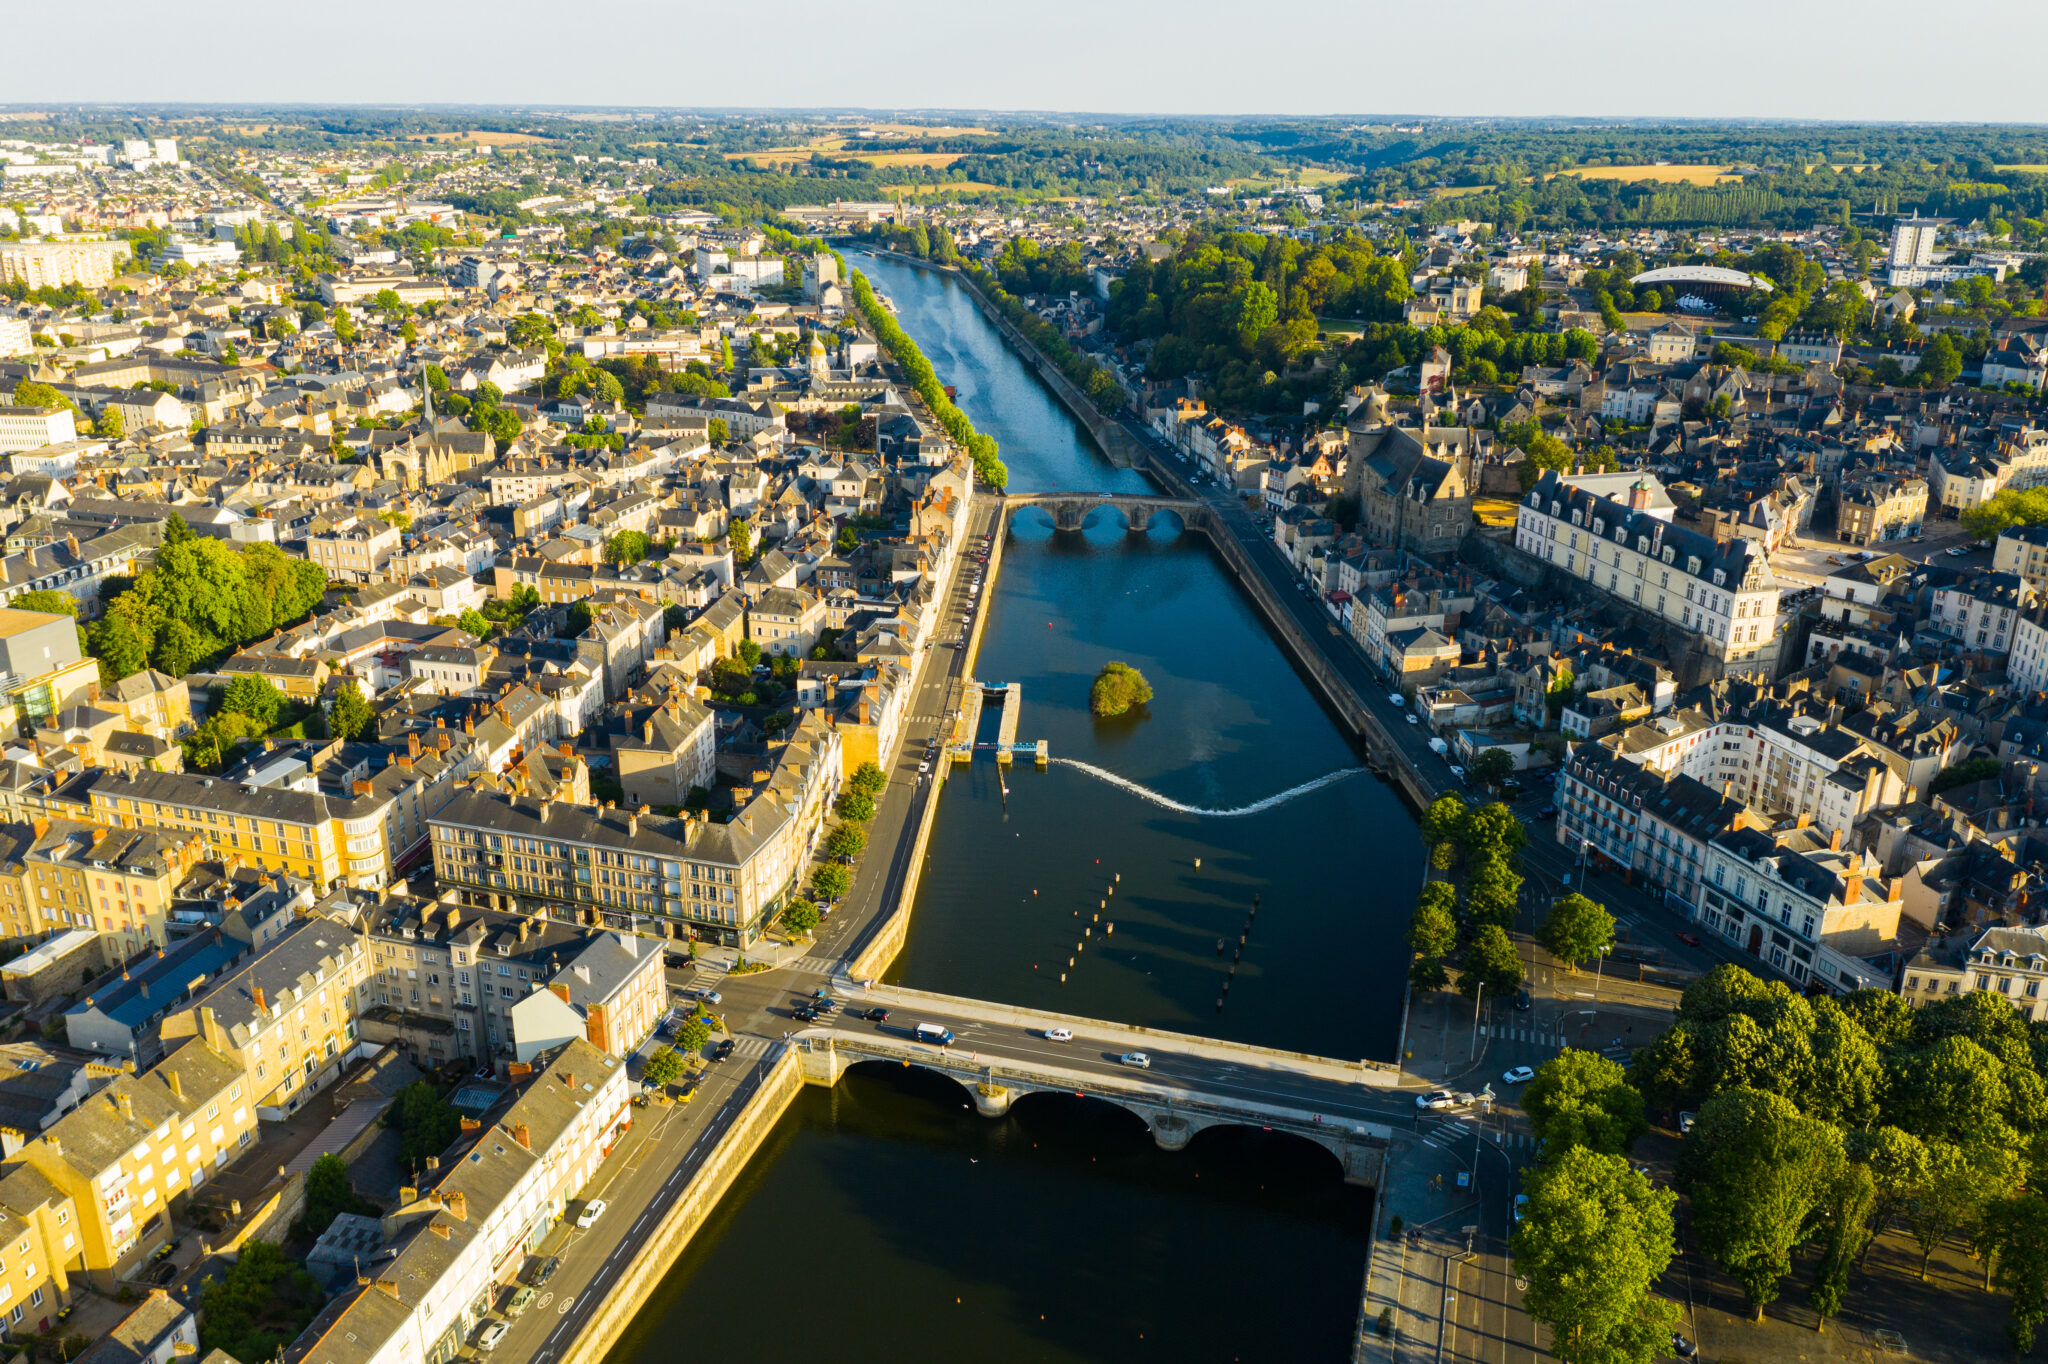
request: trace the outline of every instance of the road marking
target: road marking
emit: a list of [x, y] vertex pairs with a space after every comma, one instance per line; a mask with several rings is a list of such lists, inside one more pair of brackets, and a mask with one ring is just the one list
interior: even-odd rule
[[573, 1296], [564, 1299], [561, 1305], [558, 1309], [558, 1315], [566, 1315], [576, 1300]]

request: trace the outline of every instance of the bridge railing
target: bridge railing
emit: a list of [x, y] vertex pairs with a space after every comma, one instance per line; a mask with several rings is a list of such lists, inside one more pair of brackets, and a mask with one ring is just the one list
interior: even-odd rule
[[1403, 1075], [1397, 1064], [1372, 1060], [1354, 1061], [1086, 1017], [1066, 1015], [904, 987], [848, 979], [846, 985], [887, 1002], [923, 1006], [942, 1015], [972, 1017], [1013, 1024], [1030, 1031], [1061, 1024], [1081, 1035], [1115, 1041], [1148, 1042], [1155, 1048], [1177, 1050], [1375, 1088], [1399, 1087]]
[[965, 1085], [1002, 1084], [1029, 1086], [1045, 1091], [1155, 1107], [1230, 1123], [1272, 1126], [1383, 1141], [1392, 1139], [1392, 1127], [1344, 1114], [1342, 1103], [1286, 1105], [1257, 1100], [1225, 1098], [1162, 1079], [1139, 1078], [1148, 1072], [1109, 1075], [1013, 1061], [997, 1054], [962, 1056], [957, 1047], [943, 1048], [879, 1035], [838, 1033], [822, 1029], [798, 1033], [794, 1041], [805, 1048], [824, 1042], [842, 1055], [915, 1064], [950, 1076]]

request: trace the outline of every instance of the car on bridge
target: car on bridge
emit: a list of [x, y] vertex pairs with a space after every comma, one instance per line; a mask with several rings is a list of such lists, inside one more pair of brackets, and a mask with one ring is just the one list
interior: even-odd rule
[[1151, 1059], [1147, 1053], [1134, 1051], [1125, 1053], [1120, 1057], [1121, 1064], [1140, 1069], [1149, 1069], [1151, 1065]]
[[1073, 1040], [1074, 1035], [1071, 1029], [1064, 1027], [1049, 1027], [1042, 1030], [1041, 1036], [1046, 1040], [1060, 1042], [1069, 1042]]

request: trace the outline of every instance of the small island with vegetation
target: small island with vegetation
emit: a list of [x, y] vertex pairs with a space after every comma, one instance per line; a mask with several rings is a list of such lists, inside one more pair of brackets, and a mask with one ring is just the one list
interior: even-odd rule
[[1093, 715], [1104, 718], [1123, 715], [1135, 708], [1146, 704], [1152, 699], [1153, 691], [1141, 673], [1127, 664], [1113, 661], [1105, 665], [1098, 674], [1091, 688], [1090, 703]]

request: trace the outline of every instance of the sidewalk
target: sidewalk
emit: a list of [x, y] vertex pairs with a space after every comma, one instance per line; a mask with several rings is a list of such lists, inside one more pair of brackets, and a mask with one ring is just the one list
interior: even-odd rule
[[[1426, 1138], [1400, 1142], [1390, 1155], [1376, 1201], [1374, 1240], [1368, 1264], [1353, 1358], [1355, 1364], [1418, 1364], [1436, 1359], [1442, 1335], [1445, 1300], [1454, 1266], [1469, 1252], [1467, 1228], [1478, 1223], [1479, 1202], [1476, 1191], [1457, 1189], [1456, 1175], [1469, 1171], [1468, 1143], [1439, 1144]], [[1381, 1335], [1382, 1313], [1392, 1309], [1391, 1334]], [[1403, 1224], [1398, 1236], [1391, 1230], [1397, 1217]]]
[[1475, 1040], [1474, 1003], [1448, 991], [1432, 991], [1412, 1001], [1403, 1064], [1406, 1073], [1427, 1084], [1445, 1083], [1485, 1068], [1492, 1020], [1512, 1013], [1511, 1007], [1497, 1013], [1491, 1000], [1481, 1003]]

